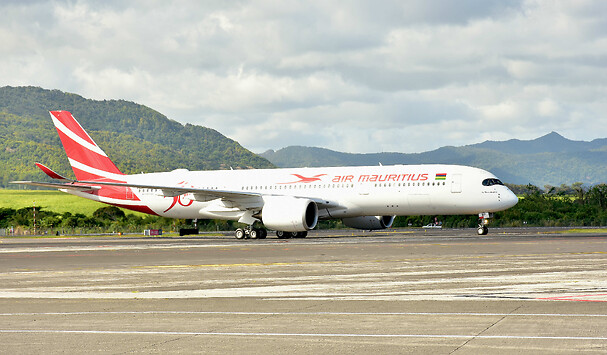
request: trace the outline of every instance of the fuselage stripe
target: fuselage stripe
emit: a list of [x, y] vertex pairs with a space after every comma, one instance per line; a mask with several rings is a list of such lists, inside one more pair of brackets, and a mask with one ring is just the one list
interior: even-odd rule
[[87, 173], [106, 178], [114, 180], [117, 182], [124, 182], [125, 174], [118, 174], [102, 170], [92, 167], [68, 157], [69, 162], [72, 167], [78, 169]]
[[92, 144], [75, 133], [70, 130], [59, 120], [52, 114], [51, 115], [54, 124], [58, 131], [59, 131], [81, 146], [93, 152], [103, 156], [107, 157], [104, 151], [95, 144]]
[[106, 156], [100, 155], [87, 149], [82, 148], [79, 144], [75, 142], [69, 137], [59, 131], [58, 133], [63, 144], [68, 158], [80, 162], [85, 165], [94, 167], [101, 170], [116, 174], [122, 174], [110, 159]]

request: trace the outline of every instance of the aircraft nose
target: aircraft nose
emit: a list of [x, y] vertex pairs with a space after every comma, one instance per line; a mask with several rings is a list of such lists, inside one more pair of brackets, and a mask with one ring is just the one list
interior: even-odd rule
[[502, 204], [507, 208], [509, 208], [515, 206], [518, 202], [518, 197], [509, 189], [507, 189], [507, 193], [506, 191], [502, 196]]

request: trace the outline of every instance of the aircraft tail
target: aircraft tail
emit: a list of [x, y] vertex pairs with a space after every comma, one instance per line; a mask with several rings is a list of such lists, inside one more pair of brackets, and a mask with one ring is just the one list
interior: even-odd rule
[[50, 115], [57, 130], [73, 171], [77, 180], [83, 180], [87, 181], [99, 179], [117, 181], [123, 181], [124, 174], [120, 171], [104, 152], [92, 139], [68, 111], [51, 111]]

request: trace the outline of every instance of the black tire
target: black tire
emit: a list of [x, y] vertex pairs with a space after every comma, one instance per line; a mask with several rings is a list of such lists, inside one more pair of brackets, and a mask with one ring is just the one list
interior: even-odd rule
[[307, 231], [302, 231], [304, 232], [291, 232], [293, 238], [305, 238], [307, 235], [308, 234]]
[[257, 239], [259, 235], [260, 234], [258, 229], [251, 229], [249, 232], [249, 237], [252, 239]]
[[260, 229], [259, 232], [260, 232], [258, 238], [261, 239], [266, 239], [267, 235], [267, 230], [265, 229]]
[[238, 240], [244, 239], [246, 235], [244, 230], [242, 228], [238, 228], [237, 230], [236, 228], [235, 235], [236, 239], [240, 239]]
[[479, 226], [477, 230], [477, 234], [480, 235], [487, 235], [488, 233], [488, 228], [485, 226]]
[[291, 238], [291, 233], [289, 232], [280, 231], [276, 231], [276, 234], [279, 239], [286, 239]]

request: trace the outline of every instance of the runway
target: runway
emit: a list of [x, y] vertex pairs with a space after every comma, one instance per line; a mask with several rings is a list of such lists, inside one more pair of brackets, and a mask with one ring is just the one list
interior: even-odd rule
[[229, 236], [206, 236], [165, 238], [145, 237], [30, 239], [0, 238], [0, 340], [6, 353], [96, 352], [113, 353], [308, 353], [312, 352], [387, 353], [569, 353], [574, 352], [603, 353], [607, 350], [607, 235], [589, 230], [572, 233], [562, 229], [492, 229], [489, 236], [476, 236], [473, 230], [434, 230], [404, 229], [378, 232], [340, 231], [312, 232], [307, 239], [238, 241]]

